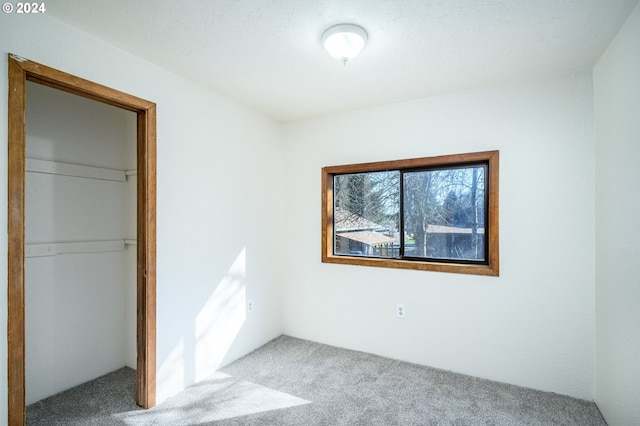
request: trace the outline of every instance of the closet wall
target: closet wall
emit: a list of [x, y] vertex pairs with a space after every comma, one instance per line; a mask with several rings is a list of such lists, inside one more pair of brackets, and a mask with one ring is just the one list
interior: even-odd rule
[[136, 245], [136, 178], [135, 173], [136, 151], [136, 117], [133, 113], [30, 82], [27, 87], [27, 120], [25, 222], [26, 399], [28, 404], [125, 366], [135, 368], [136, 362]]

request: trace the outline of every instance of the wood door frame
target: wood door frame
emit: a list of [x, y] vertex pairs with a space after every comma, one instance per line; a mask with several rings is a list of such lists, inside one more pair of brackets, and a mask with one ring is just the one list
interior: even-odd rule
[[156, 397], [156, 104], [25, 59], [9, 53], [8, 134], [8, 304], [7, 327], [8, 359], [8, 425], [20, 425], [25, 423], [25, 290], [24, 243], [25, 205], [26, 82], [30, 81], [137, 113], [137, 348], [136, 403], [145, 408], [154, 407]]

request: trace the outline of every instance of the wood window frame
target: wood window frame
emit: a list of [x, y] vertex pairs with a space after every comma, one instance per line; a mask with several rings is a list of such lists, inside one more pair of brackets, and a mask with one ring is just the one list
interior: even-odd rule
[[[488, 151], [409, 159], [344, 165], [323, 167], [321, 179], [322, 191], [322, 225], [321, 244], [322, 262], [327, 263], [432, 271], [491, 276], [499, 276], [499, 151]], [[341, 174], [375, 172], [393, 170], [405, 170], [435, 167], [461, 166], [474, 164], [485, 163], [488, 168], [487, 177], [487, 204], [485, 236], [487, 243], [486, 264], [476, 264], [409, 259], [383, 258], [341, 255], [334, 254], [334, 207], [333, 176]]]
[[29, 81], [137, 113], [137, 310], [137, 346], [136, 403], [143, 408], [154, 407], [156, 399], [156, 105], [152, 102], [115, 90], [20, 57], [9, 53], [8, 134], [8, 281], [7, 304], [8, 308], [7, 331], [8, 355], [8, 425], [24, 425], [26, 412], [25, 383], [25, 276], [24, 260], [25, 240], [24, 226], [25, 220], [25, 155], [26, 133], [26, 82]]

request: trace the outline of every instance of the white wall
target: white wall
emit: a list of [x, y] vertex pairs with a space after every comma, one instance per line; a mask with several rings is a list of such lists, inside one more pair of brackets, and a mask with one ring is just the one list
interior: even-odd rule
[[[126, 250], [116, 252], [62, 254], [57, 256], [31, 257], [25, 259], [26, 323], [26, 400], [29, 404], [127, 365], [135, 369], [136, 337], [135, 276], [127, 275], [128, 265], [136, 263], [135, 245]], [[122, 170], [128, 169], [127, 164], [135, 163], [136, 117], [134, 113], [75, 96], [34, 83], [27, 83], [26, 158]], [[135, 239], [135, 233], [127, 235], [127, 223], [135, 220], [135, 204], [127, 203], [127, 194], [135, 190], [135, 182], [110, 181], [28, 172], [26, 176], [25, 215], [25, 243], [52, 243], [76, 241]], [[125, 158], [132, 151], [133, 146], [134, 159]]]
[[[7, 54], [11, 52], [58, 69], [157, 103], [158, 200], [157, 223], [157, 333], [158, 403], [212, 372], [215, 368], [252, 350], [282, 333], [279, 301], [282, 258], [283, 197], [282, 172], [283, 159], [282, 126], [260, 115], [45, 15], [22, 16], [2, 14], [0, 18], [0, 98], [7, 100]], [[6, 199], [7, 102], [0, 103], [0, 147], [0, 199]], [[6, 339], [0, 339], [0, 419], [6, 419]], [[6, 277], [6, 233], [0, 233], [0, 277]], [[6, 301], [0, 304], [0, 328], [6, 329]], [[254, 303], [254, 312], [246, 315], [244, 302], [250, 298]], [[0, 228], [6, 227], [6, 210], [0, 213]], [[6, 294], [6, 278], [0, 278], [0, 294]]]
[[611, 426], [640, 424], [640, 227], [638, 223], [640, 216], [640, 203], [638, 199], [640, 184], [640, 115], [640, 85], [637, 80], [640, 73], [640, 7], [638, 5], [594, 69], [596, 157], [596, 389], [596, 402], [607, 421]]
[[[467, 374], [593, 400], [594, 348], [594, 194], [594, 164], [592, 75], [587, 71], [537, 80], [478, 89], [294, 123], [285, 128], [285, 221], [287, 229], [285, 245], [293, 255], [286, 270], [283, 313], [286, 334]], [[500, 278], [320, 263], [320, 171], [322, 166], [500, 149]], [[395, 303], [406, 304], [406, 320], [395, 318]]]

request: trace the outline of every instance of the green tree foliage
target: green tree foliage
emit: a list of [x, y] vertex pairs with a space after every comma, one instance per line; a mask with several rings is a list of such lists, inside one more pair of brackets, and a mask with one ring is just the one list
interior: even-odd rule
[[349, 174], [334, 176], [334, 203], [335, 207], [351, 213], [380, 225], [390, 225], [397, 228], [399, 224], [399, 172], [375, 172], [369, 173]]

